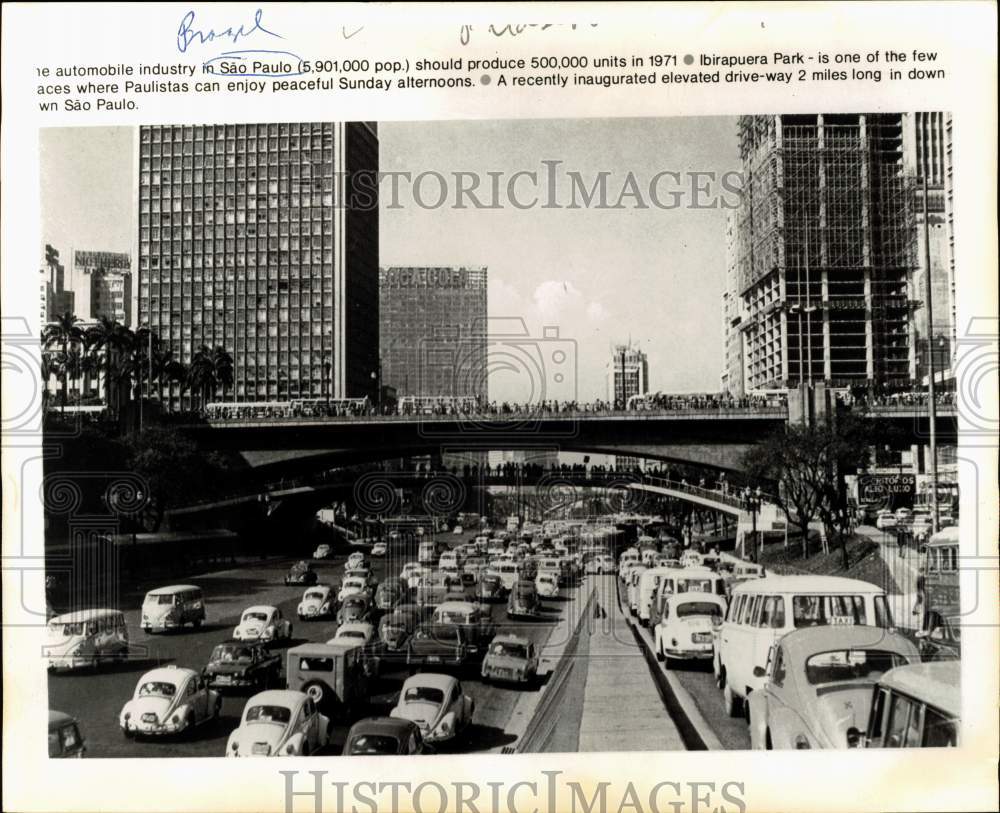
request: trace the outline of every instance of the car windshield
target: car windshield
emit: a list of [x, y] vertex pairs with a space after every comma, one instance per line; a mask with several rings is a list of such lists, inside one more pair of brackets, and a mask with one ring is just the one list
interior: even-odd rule
[[686, 602], [676, 605], [676, 616], [680, 618], [696, 616], [711, 616], [714, 618], [721, 618], [722, 612], [721, 608], [716, 604], [709, 602]]
[[146, 603], [160, 605], [170, 605], [174, 604], [175, 598], [173, 594], [149, 594], [146, 599]]
[[495, 642], [490, 646], [489, 654], [497, 656], [506, 656], [521, 659], [527, 659], [527, 647], [523, 644], [507, 642]]
[[248, 662], [252, 660], [253, 656], [253, 651], [250, 647], [227, 645], [218, 645], [213, 651], [211, 660], [218, 662]]
[[305, 594], [305, 599], [317, 600], [321, 600], [325, 599], [325, 593], [321, 591], [310, 591]]
[[50, 624], [49, 629], [50, 635], [61, 635], [65, 637], [73, 637], [83, 635], [85, 626], [84, 622], [75, 622], [77, 623], [59, 624], [60, 623]]
[[285, 725], [291, 720], [291, 711], [287, 707], [272, 705], [258, 705], [252, 707], [247, 711], [246, 718], [246, 723], [268, 723]]
[[350, 578], [345, 580], [344, 586], [348, 588], [364, 588], [364, 580], [357, 578]]
[[300, 573], [306, 571], [310, 569], [310, 565], [305, 562], [299, 562], [292, 566], [291, 571], [294, 573]]
[[807, 595], [793, 597], [793, 620], [795, 628], [829, 625], [866, 625], [866, 616], [864, 598], [859, 595]]
[[344, 602], [344, 607], [353, 610], [363, 609], [366, 605], [366, 601], [360, 597], [348, 597]]
[[414, 686], [406, 689], [404, 695], [404, 702], [421, 702], [432, 703], [438, 705], [442, 704], [444, 700], [444, 694], [442, 690], [433, 687], [419, 686]]
[[172, 697], [176, 694], [177, 688], [173, 683], [159, 681], [149, 681], [140, 686], [138, 693], [139, 697], [152, 696]]
[[856, 680], [875, 680], [891, 669], [907, 663], [907, 659], [898, 653], [880, 650], [838, 650], [811, 655], [806, 661], [805, 669], [808, 683], [814, 685]]
[[268, 615], [263, 612], [248, 612], [244, 613], [242, 621], [246, 622], [251, 621], [257, 621], [266, 622], [268, 619]]
[[392, 755], [399, 753], [399, 741], [394, 737], [387, 735], [373, 735], [364, 734], [354, 737], [350, 742], [349, 755]]
[[471, 618], [469, 613], [462, 611], [446, 611], [439, 614], [438, 620], [442, 623], [453, 623], [460, 624], [471, 623], [473, 619]]
[[693, 592], [712, 593], [712, 583], [711, 579], [692, 579], [683, 579], [678, 581], [678, 592]]

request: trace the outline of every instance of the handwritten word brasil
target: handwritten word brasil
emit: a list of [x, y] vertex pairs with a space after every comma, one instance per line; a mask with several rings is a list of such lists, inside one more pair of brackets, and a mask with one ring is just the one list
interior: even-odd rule
[[189, 11], [183, 18], [177, 33], [177, 49], [184, 54], [191, 45], [201, 45], [218, 40], [226, 39], [234, 44], [258, 32], [277, 38], [283, 38], [281, 35], [264, 27], [262, 23], [263, 10], [259, 8], [255, 12], [253, 25], [248, 28], [244, 23], [236, 27], [231, 25], [223, 29], [217, 31], [211, 28], [205, 29], [194, 28], [195, 18], [195, 11]]

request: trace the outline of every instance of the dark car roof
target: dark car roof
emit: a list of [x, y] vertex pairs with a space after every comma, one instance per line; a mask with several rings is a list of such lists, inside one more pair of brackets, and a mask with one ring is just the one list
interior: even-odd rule
[[363, 733], [372, 734], [392, 735], [398, 738], [407, 736], [415, 730], [420, 729], [413, 721], [396, 718], [386, 717], [369, 717], [358, 721], [351, 728], [348, 734], [348, 739]]

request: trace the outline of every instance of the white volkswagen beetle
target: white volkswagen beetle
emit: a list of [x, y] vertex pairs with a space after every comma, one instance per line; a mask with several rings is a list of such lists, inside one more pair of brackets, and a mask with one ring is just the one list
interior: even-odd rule
[[312, 620], [320, 617], [334, 614], [336, 606], [336, 597], [329, 585], [316, 585], [305, 590], [302, 599], [297, 608], [297, 615], [300, 620]]
[[669, 669], [672, 660], [707, 660], [712, 658], [714, 653], [713, 626], [722, 620], [726, 610], [725, 598], [709, 593], [692, 592], [673, 594], [665, 600], [661, 621], [654, 627], [655, 651], [658, 660], [665, 661]]
[[167, 666], [154, 669], [144, 674], [138, 681], [133, 697], [125, 704], [120, 713], [119, 722], [123, 734], [128, 738], [138, 735], [160, 736], [180, 734], [207, 721], [216, 719], [221, 712], [222, 702], [221, 695], [209, 688], [204, 678], [194, 670], [175, 666]]
[[441, 742], [453, 739], [471, 723], [476, 701], [463, 693], [459, 681], [452, 676], [433, 673], [420, 673], [407, 679], [403, 685], [398, 702], [389, 716], [412, 721], [418, 725], [425, 742]]
[[267, 642], [291, 638], [292, 632], [291, 622], [284, 618], [279, 608], [269, 605], [257, 605], [248, 608], [243, 612], [240, 622], [235, 628], [233, 634], [234, 639], [244, 641], [262, 640]]
[[304, 756], [312, 754], [329, 744], [330, 720], [318, 711], [313, 700], [303, 692], [291, 690], [269, 690], [253, 696], [245, 706], [239, 727], [230, 734], [226, 750], [226, 757]]

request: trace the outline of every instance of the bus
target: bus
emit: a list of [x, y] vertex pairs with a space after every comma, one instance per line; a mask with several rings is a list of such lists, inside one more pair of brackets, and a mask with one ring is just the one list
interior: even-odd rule
[[944, 660], [958, 658], [960, 654], [960, 630], [959, 545], [958, 526], [950, 526], [931, 536], [923, 549], [924, 555], [917, 583], [917, 603], [913, 613], [921, 615], [921, 625], [917, 633], [922, 660]]

